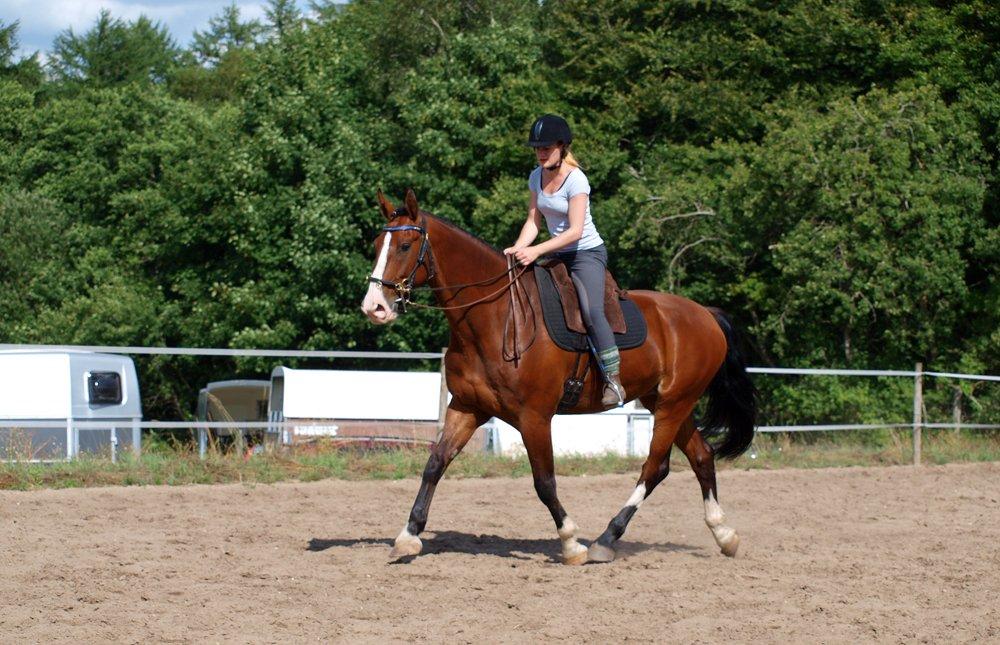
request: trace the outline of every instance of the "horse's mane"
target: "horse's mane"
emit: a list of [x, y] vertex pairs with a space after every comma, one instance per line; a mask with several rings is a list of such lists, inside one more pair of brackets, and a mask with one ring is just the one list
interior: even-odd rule
[[482, 247], [484, 251], [490, 252], [496, 255], [502, 255], [501, 250], [452, 221], [445, 217], [425, 212], [422, 212], [426, 217], [437, 220], [466, 237], [477, 246]]

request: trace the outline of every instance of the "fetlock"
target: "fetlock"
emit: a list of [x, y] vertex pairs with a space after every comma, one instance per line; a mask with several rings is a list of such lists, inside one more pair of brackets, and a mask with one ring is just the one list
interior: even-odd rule
[[602, 404], [604, 408], [620, 407], [624, 405], [625, 391], [620, 381], [618, 374], [606, 375], [606, 382], [603, 393], [602, 400]]

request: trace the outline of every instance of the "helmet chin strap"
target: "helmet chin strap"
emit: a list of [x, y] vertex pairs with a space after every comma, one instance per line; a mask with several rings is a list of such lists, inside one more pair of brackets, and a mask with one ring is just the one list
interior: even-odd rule
[[552, 171], [560, 169], [565, 155], [565, 150], [566, 148], [565, 145], [560, 147], [560, 156], [558, 162], [552, 165], [546, 166], [542, 166], [547, 170]]

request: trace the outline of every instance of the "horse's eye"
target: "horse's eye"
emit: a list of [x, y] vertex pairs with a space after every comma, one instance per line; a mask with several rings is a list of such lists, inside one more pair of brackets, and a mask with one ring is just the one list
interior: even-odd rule
[[405, 243], [400, 246], [401, 251], [405, 251], [404, 252], [409, 250], [411, 246], [411, 243]]

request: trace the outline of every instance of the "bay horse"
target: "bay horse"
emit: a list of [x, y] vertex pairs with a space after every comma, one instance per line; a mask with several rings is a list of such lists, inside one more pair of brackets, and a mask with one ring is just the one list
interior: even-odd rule
[[[524, 267], [509, 266], [506, 257], [487, 243], [444, 220], [420, 210], [412, 189], [398, 210], [378, 191], [379, 210], [388, 221], [375, 241], [376, 261], [361, 309], [376, 325], [392, 322], [409, 302], [411, 288], [433, 289], [438, 308], [443, 310], [450, 328], [450, 342], [444, 358], [448, 390], [452, 393], [440, 439], [433, 445], [408, 522], [394, 542], [390, 557], [416, 556], [423, 549], [419, 534], [424, 530], [432, 497], [444, 471], [479, 427], [494, 416], [519, 429], [532, 470], [535, 490], [555, 521], [564, 563], [609, 562], [615, 558], [615, 545], [639, 506], [668, 474], [671, 447], [677, 445], [690, 462], [702, 490], [706, 522], [723, 554], [734, 557], [740, 541], [736, 531], [727, 525], [718, 500], [714, 457], [735, 458], [751, 444], [755, 427], [756, 394], [736, 344], [734, 329], [722, 311], [709, 309], [683, 297], [652, 291], [628, 291], [647, 321], [648, 335], [643, 345], [621, 352], [621, 378], [629, 401], [637, 398], [654, 416], [652, 439], [636, 488], [604, 532], [587, 548], [576, 540], [577, 527], [557, 498], [550, 424], [563, 393], [564, 380], [575, 370], [577, 355], [554, 345], [543, 324], [531, 324], [524, 311], [516, 311], [515, 289], [536, 312], [539, 308], [537, 287]], [[570, 413], [600, 413], [603, 383], [597, 370], [590, 370], [579, 400]], [[709, 397], [700, 432], [692, 415], [696, 404], [707, 390]], [[510, 325], [521, 325], [521, 340], [514, 339], [515, 360], [510, 360]]]

